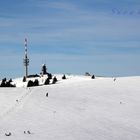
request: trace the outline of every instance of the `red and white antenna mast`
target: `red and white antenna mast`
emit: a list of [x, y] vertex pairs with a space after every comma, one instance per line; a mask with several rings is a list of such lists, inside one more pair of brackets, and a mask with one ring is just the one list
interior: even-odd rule
[[25, 59], [24, 57], [23, 61], [25, 68], [25, 76], [27, 79], [28, 75], [28, 71], [29, 61], [27, 54], [27, 38], [25, 38], [24, 47], [25, 45]]

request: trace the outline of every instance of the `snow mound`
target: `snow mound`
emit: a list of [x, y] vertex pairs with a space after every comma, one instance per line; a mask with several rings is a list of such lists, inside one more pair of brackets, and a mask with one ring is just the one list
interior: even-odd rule
[[[56, 75], [58, 82], [55, 84], [45, 85], [36, 87], [26, 88], [26, 84], [22, 82], [22, 78], [12, 80], [18, 85], [17, 88], [0, 88], [0, 140], [6, 140], [10, 138], [10, 140], [69, 140], [133, 140], [140, 140], [140, 100], [140, 77], [121, 77], [116, 79], [112, 78], [96, 77], [96, 79], [91, 79], [91, 77], [86, 76], [82, 76], [66, 75], [67, 79], [62, 81], [62, 75]], [[11, 135], [6, 137], [5, 133], [9, 133], [10, 131]], [[44, 80], [39, 79], [41, 83]], [[48, 97], [46, 97], [46, 93], [48, 93]]]

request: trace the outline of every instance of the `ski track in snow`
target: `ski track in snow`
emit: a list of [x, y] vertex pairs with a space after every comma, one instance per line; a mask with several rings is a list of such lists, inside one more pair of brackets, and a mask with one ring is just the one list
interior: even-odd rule
[[25, 88], [25, 92], [24, 93], [20, 98], [16, 99], [14, 104], [12, 105], [10, 106], [12, 107], [10, 107], [0, 115], [0, 119], [5, 119], [11, 115], [9, 114], [11, 114], [17, 111], [20, 107], [21, 106], [23, 106], [25, 101], [27, 100], [28, 97], [29, 99], [30, 94], [31, 96], [32, 90], [31, 88]]

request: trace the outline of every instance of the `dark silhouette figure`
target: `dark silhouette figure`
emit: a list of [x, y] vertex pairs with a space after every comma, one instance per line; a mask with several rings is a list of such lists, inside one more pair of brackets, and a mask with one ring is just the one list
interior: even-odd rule
[[46, 97], [48, 97], [48, 93], [46, 93]]

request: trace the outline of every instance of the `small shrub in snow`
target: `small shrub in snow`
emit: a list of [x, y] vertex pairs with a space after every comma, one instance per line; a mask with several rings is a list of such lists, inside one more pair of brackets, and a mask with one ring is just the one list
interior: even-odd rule
[[6, 81], [2, 80], [0, 87], [1, 85], [1, 87], [5, 87], [6, 85]]
[[26, 77], [24, 75], [23, 80], [23, 82], [26, 82]]
[[1, 82], [6, 82], [7, 79], [5, 78], [1, 80], [3, 81]]
[[11, 78], [10, 78], [9, 82], [11, 82], [9, 83], [13, 82]]
[[6, 81], [5, 87], [10, 87], [11, 84], [9, 80], [7, 83]]
[[5, 87], [6, 85], [6, 78], [4, 78], [3, 80], [2, 78], [1, 87]]
[[16, 87], [16, 86], [11, 84], [12, 80], [11, 78], [9, 81], [6, 81], [6, 78], [5, 78], [3, 79], [2, 80], [0, 87]]
[[48, 77], [45, 81], [44, 85], [49, 85], [50, 83], [50, 79]]
[[35, 86], [39, 86], [39, 81], [36, 79], [35, 78], [34, 85]]
[[52, 74], [51, 73], [47, 73], [49, 79], [52, 79]]
[[95, 79], [95, 76], [93, 74], [91, 78], [94, 79]]
[[27, 87], [39, 86], [39, 81], [36, 79], [34, 82], [30, 80], [28, 82]]
[[54, 84], [58, 81], [56, 77], [54, 77], [52, 83], [53, 84]]
[[66, 79], [66, 76], [64, 75], [63, 74], [62, 79]]
[[30, 80], [29, 79], [27, 86], [27, 87], [31, 87], [34, 86], [34, 82]]

